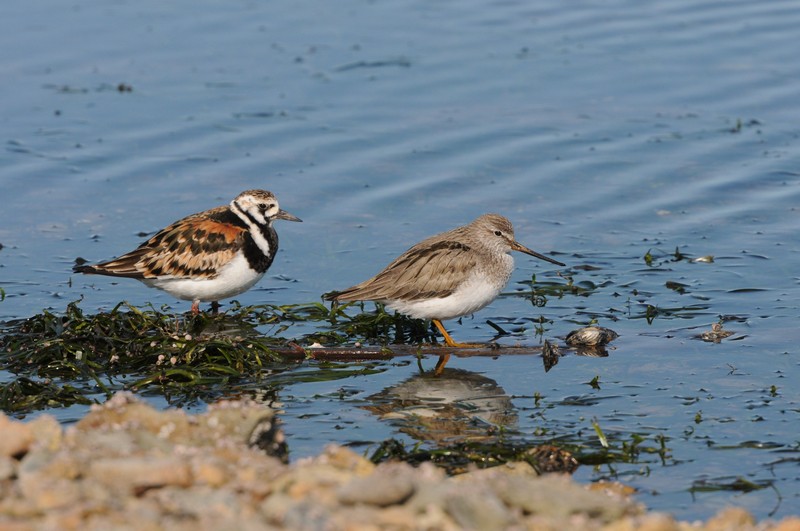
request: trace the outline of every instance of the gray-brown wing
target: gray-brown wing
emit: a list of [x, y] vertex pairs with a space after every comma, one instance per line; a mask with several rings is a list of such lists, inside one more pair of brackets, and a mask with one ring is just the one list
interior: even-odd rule
[[384, 301], [389, 300], [416, 300], [449, 296], [476, 266], [475, 257], [470, 248], [460, 242], [444, 240], [431, 244], [418, 244], [399, 257], [373, 278], [335, 294], [330, 298], [341, 301], [370, 300]]
[[213, 278], [223, 266], [232, 260], [237, 250], [241, 248], [246, 229], [210, 218], [208, 214], [217, 214], [222, 208], [187, 217], [163, 229], [136, 249], [113, 260], [99, 264], [78, 266], [73, 269], [77, 272], [144, 279], [157, 278]]

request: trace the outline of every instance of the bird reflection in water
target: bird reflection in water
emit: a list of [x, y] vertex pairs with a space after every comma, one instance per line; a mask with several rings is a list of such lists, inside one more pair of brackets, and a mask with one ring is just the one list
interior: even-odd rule
[[372, 404], [363, 408], [398, 427], [400, 431], [419, 441], [431, 442], [439, 446], [465, 442], [488, 442], [496, 439], [506, 429], [516, 430], [518, 425], [517, 412], [510, 398], [496, 381], [476, 373], [458, 369], [444, 369], [438, 379], [419, 374], [367, 398]]

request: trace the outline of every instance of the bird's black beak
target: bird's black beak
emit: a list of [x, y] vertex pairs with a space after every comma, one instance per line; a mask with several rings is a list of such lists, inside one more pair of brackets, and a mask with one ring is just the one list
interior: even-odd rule
[[564, 267], [567, 265], [556, 260], [546, 256], [534, 251], [515, 241], [511, 241], [511, 246], [512, 250], [516, 250], [535, 257], [542, 260]]
[[296, 222], [301, 222], [303, 221], [299, 218], [281, 209], [280, 209], [273, 219], [279, 219]]

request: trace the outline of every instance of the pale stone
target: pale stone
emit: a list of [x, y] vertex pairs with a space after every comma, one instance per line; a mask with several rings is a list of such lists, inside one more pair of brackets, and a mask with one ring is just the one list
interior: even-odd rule
[[567, 476], [546, 475], [536, 478], [528, 478], [521, 476], [497, 476], [492, 479], [491, 483], [499, 497], [510, 507], [517, 507], [528, 513], [546, 515], [564, 518], [574, 515], [585, 514], [604, 522], [642, 511], [636, 505], [626, 500], [600, 493], [589, 491], [575, 483]]
[[620, 520], [615, 520], [603, 526], [603, 531], [680, 531], [681, 527], [671, 515], [663, 513], [653, 513], [632, 518], [624, 518]]
[[356, 477], [340, 487], [337, 492], [339, 502], [347, 504], [368, 504], [382, 507], [402, 503], [414, 493], [414, 483], [411, 467], [401, 463], [389, 463], [377, 467], [373, 473], [368, 476]]
[[638, 531], [639, 527], [637, 522], [635, 522], [633, 518], [622, 518], [624, 519], [615, 520], [610, 522], [606, 524], [602, 527], [602, 531]]
[[81, 464], [75, 455], [64, 452], [52, 453], [42, 450], [37, 450], [27, 454], [19, 464], [17, 470], [18, 477], [17, 482], [21, 495], [25, 498], [35, 507], [41, 510], [47, 510], [64, 507], [74, 504], [80, 497], [79, 489], [75, 487], [74, 480], [81, 475]]
[[13, 458], [6, 456], [0, 455], [0, 481], [6, 480], [12, 478], [16, 473], [16, 462]]
[[332, 466], [337, 469], [351, 472], [357, 475], [366, 475], [372, 473], [375, 469], [375, 465], [371, 462], [362, 456], [345, 447], [334, 445], [327, 445], [322, 454], [316, 459]]
[[206, 460], [195, 459], [192, 463], [192, 473], [196, 483], [200, 484], [204, 484], [215, 487], [221, 486], [228, 482], [229, 476], [224, 466], [219, 463]]
[[0, 456], [15, 457], [20, 457], [29, 451], [30, 446], [34, 440], [34, 436], [29, 425], [20, 422], [14, 421], [8, 417], [2, 412], [0, 412], [0, 433], [2, 433], [2, 437], [0, 437]]
[[264, 499], [260, 506], [261, 512], [271, 524], [278, 525], [283, 525], [287, 514], [292, 507], [296, 504], [296, 500], [289, 496], [283, 493], [275, 493]]
[[740, 508], [731, 507], [722, 510], [706, 522], [706, 531], [741, 531], [752, 528], [756, 522], [753, 517], [747, 510]]
[[637, 528], [638, 531], [679, 531], [680, 527], [671, 515], [663, 513], [652, 513], [640, 517]]
[[800, 531], [800, 517], [796, 517], [792, 516], [794, 517], [789, 517], [777, 523], [770, 531]]
[[34, 507], [40, 511], [50, 511], [56, 509], [66, 508], [77, 504], [81, 498], [81, 493], [73, 481], [61, 479], [54, 479], [42, 474], [38, 474], [34, 476], [28, 476], [24, 479], [20, 478], [20, 485], [25, 497]]
[[51, 452], [57, 451], [62, 443], [63, 439], [63, 429], [54, 416], [45, 414], [38, 417], [29, 422], [28, 425], [35, 440], [37, 446]]
[[465, 529], [477, 529], [489, 531], [506, 529], [511, 521], [509, 511], [492, 491], [478, 487], [461, 492], [453, 491], [445, 498], [445, 509], [457, 524]]
[[110, 487], [135, 493], [145, 489], [161, 487], [169, 485], [183, 487], [189, 486], [192, 481], [191, 471], [187, 463], [179, 461], [173, 458], [129, 457], [100, 458], [90, 463], [87, 472], [87, 477], [98, 481]]

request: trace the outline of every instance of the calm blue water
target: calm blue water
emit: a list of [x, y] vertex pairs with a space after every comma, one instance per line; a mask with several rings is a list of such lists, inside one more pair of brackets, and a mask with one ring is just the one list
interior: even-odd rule
[[[0, 320], [23, 317], [82, 298], [85, 310], [108, 309], [121, 300], [185, 308], [166, 295], [131, 282], [70, 277], [75, 256], [99, 261], [132, 249], [147, 234], [191, 212], [224, 203], [245, 188], [266, 188], [305, 223], [280, 225], [281, 251], [266, 279], [239, 299], [243, 304], [317, 302], [321, 293], [364, 280], [417, 240], [495, 210], [513, 219], [519, 241], [568, 263], [574, 284], [596, 286], [588, 295], [551, 298], [543, 309], [530, 305], [525, 280], [565, 282], [556, 268], [521, 255], [507, 294], [477, 315], [447, 325], [461, 341], [489, 341], [494, 332], [487, 319], [517, 333], [500, 343], [539, 345], [532, 321], [545, 317], [545, 337], [555, 339], [593, 318], [621, 333], [607, 359], [568, 355], [547, 374], [535, 355], [454, 359], [450, 366], [477, 374], [514, 410], [516, 434], [533, 441], [593, 433], [593, 418], [613, 440], [660, 433], [667, 437], [668, 461], [642, 455], [638, 464], [578, 469], [579, 480], [615, 477], [638, 488], [644, 504], [688, 519], [705, 518], [727, 504], [745, 506], [760, 518], [800, 513], [798, 356], [798, 222], [800, 218], [800, 66], [797, 49], [800, 8], [790, 1], [522, 2], [198, 2], [9, 0], [0, 19], [0, 112], [0, 286], [5, 291]], [[397, 426], [364, 409], [378, 393], [395, 388], [416, 373], [415, 363], [396, 359], [376, 375], [286, 387], [281, 396], [292, 458], [316, 453], [328, 442], [379, 441], [399, 434]], [[697, 482], [732, 483], [737, 477], [775, 487], [747, 493], [729, 491], [689, 494]], [[717, 345], [694, 338], [722, 316], [735, 335]], [[714, 255], [712, 264], [670, 260], [676, 248], [692, 258]], [[84, 414], [76, 408], [53, 412], [66, 422]], [[650, 324], [644, 317], [648, 304], [661, 310]], [[682, 294], [666, 286], [667, 281], [686, 285]], [[656, 260], [648, 267], [642, 258], [649, 250]], [[599, 375], [600, 390], [586, 384]]]

